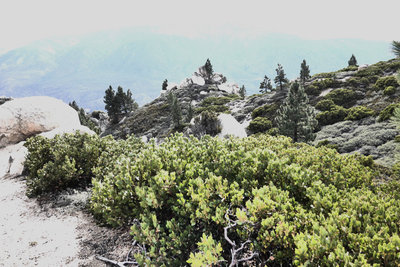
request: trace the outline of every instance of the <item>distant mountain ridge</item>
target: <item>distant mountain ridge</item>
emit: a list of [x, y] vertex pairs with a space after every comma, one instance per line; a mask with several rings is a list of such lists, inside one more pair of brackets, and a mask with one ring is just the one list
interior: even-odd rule
[[141, 104], [149, 102], [159, 95], [163, 80], [179, 83], [209, 57], [216, 72], [222, 72], [231, 80], [247, 88], [248, 93], [256, 93], [264, 75], [274, 78], [277, 63], [282, 64], [289, 78], [294, 80], [298, 75], [301, 61], [305, 58], [310, 66], [312, 74], [330, 71], [346, 67], [351, 54], [355, 54], [359, 64], [372, 63], [391, 58], [389, 43], [383, 42], [349, 39], [311, 41], [292, 36], [273, 34], [258, 38], [238, 38], [223, 36], [197, 39], [133, 30], [122, 30], [96, 33], [77, 38], [58, 39], [41, 41], [0, 55], [0, 95], [19, 97], [35, 95], [46, 95], [55, 97], [67, 102], [76, 100], [79, 105], [92, 109], [104, 109], [103, 98], [105, 89], [110, 85], [116, 88], [119, 84], [125, 89], [131, 89], [136, 100]]

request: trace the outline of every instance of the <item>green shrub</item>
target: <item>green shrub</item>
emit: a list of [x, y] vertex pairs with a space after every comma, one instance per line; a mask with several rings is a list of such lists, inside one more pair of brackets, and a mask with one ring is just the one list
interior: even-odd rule
[[389, 86], [398, 87], [399, 85], [395, 76], [388, 76], [386, 77], [382, 77], [377, 80], [374, 86], [376, 90], [383, 90]]
[[358, 120], [362, 119], [366, 117], [372, 116], [374, 115], [374, 111], [371, 109], [364, 106], [357, 106], [349, 109], [348, 110], [348, 114], [345, 119], [346, 120]]
[[338, 146], [337, 144], [333, 144], [329, 142], [330, 141], [326, 139], [324, 140], [323, 140], [319, 142], [318, 143], [316, 146], [318, 148], [324, 146], [328, 148], [333, 149], [337, 151], [338, 150]]
[[252, 113], [252, 119], [254, 119], [257, 117], [262, 117], [273, 118], [278, 108], [278, 105], [276, 104], [267, 104], [260, 107], [254, 109]]
[[400, 143], [400, 135], [395, 136], [395, 140], [394, 138], [395, 142], [396, 142]]
[[220, 121], [216, 113], [208, 111], [203, 111], [199, 116], [195, 117], [194, 121], [194, 125], [191, 128], [193, 135], [200, 137], [207, 134], [212, 136], [216, 135], [222, 131], [222, 126]]
[[229, 112], [229, 108], [226, 104], [232, 101], [240, 98], [239, 96], [235, 94], [230, 94], [232, 95], [221, 97], [208, 97], [204, 99], [196, 110], [196, 113], [199, 114], [205, 111], [213, 112], [218, 113], [225, 113]]
[[317, 109], [323, 111], [329, 111], [333, 108], [335, 107], [335, 103], [330, 99], [324, 99], [320, 101], [315, 105], [316, 110]]
[[266, 118], [262, 117], [256, 117], [256, 118], [252, 120], [247, 128], [250, 132], [254, 133], [265, 132], [271, 129], [272, 127], [272, 122]]
[[305, 90], [306, 94], [311, 95], [317, 96], [321, 93], [320, 89], [315, 85], [311, 84], [307, 86], [306, 85]]
[[345, 265], [400, 265], [397, 248], [400, 244], [398, 233], [400, 225], [400, 202], [372, 184], [376, 171], [364, 165], [371, 165], [368, 159], [364, 164], [358, 155], [342, 155], [324, 146], [317, 148], [301, 143], [293, 144], [289, 138], [263, 135], [240, 139], [233, 138], [221, 139], [206, 136], [200, 139], [192, 137], [186, 138], [179, 134], [170, 137], [158, 146], [152, 141], [139, 151], [113, 158], [109, 164], [113, 169], [98, 167], [93, 189], [91, 204], [94, 214], [103, 222], [113, 225], [132, 225], [131, 233], [136, 241], [146, 247], [146, 254], [137, 251], [134, 258], [142, 265], [182, 266], [189, 263], [195, 266], [214, 264], [223, 260], [230, 264], [232, 247], [224, 237], [225, 228], [229, 237], [238, 247], [247, 239], [251, 243], [237, 256], [242, 257], [256, 251], [260, 256], [253, 261], [254, 265], [261, 264], [260, 259], [270, 259], [272, 265], [302, 265], [309, 264], [318, 266]]
[[352, 65], [353, 66], [349, 66], [338, 71], [339, 72], [353, 71], [357, 71], [358, 70], [358, 66]]
[[315, 86], [320, 91], [330, 88], [335, 88], [340, 85], [340, 82], [331, 78], [326, 78], [321, 80], [312, 82], [309, 87], [311, 86]]
[[391, 86], [387, 86], [389, 87], [386, 87], [383, 93], [385, 95], [391, 95], [395, 94], [396, 90], [395, 87]]
[[53, 139], [37, 136], [28, 139], [24, 145], [28, 150], [28, 154], [25, 162], [25, 166], [28, 171], [27, 182], [27, 195], [34, 196], [49, 192], [56, 192], [69, 187], [74, 187], [89, 184], [93, 176], [92, 169], [97, 164], [100, 153], [104, 150], [105, 146], [103, 142], [97, 136], [93, 136], [77, 132], [73, 134], [56, 135]]
[[357, 97], [356, 93], [352, 90], [346, 89], [337, 89], [328, 93], [325, 97], [326, 99], [330, 99], [331, 100], [337, 105], [348, 107], [352, 105], [357, 98]]
[[399, 107], [400, 107], [400, 105], [399, 103], [395, 103], [387, 106], [380, 112], [379, 116], [378, 121], [383, 122], [381, 121], [385, 121], [391, 118], [395, 109]]
[[340, 106], [335, 105], [331, 110], [322, 112], [317, 114], [316, 119], [317, 119], [320, 126], [328, 125], [345, 120], [348, 114], [348, 109], [346, 109]]
[[276, 127], [274, 127], [270, 129], [267, 131], [268, 136], [269, 135], [274, 136], [278, 136], [279, 134], [279, 129]]

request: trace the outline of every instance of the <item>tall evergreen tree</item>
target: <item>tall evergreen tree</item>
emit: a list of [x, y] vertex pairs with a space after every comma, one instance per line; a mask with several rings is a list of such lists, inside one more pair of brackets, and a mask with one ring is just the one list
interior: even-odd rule
[[168, 99], [171, 113], [175, 129], [176, 128], [179, 128], [183, 125], [181, 124], [182, 118], [182, 114], [180, 106], [178, 100], [176, 96], [173, 92], [170, 92], [168, 96]]
[[188, 110], [186, 118], [186, 122], [188, 122], [189, 123], [192, 119], [194, 116], [194, 111], [191, 103], [190, 101], [188, 108]]
[[262, 93], [266, 93], [270, 91], [272, 91], [273, 88], [271, 83], [271, 79], [265, 75], [264, 78], [264, 79], [260, 84], [260, 92]]
[[112, 87], [111, 84], [108, 89], [105, 92], [104, 100], [105, 106], [106, 112], [107, 110], [108, 115], [112, 121], [115, 121], [116, 117], [115, 119], [116, 114], [119, 112], [119, 109], [115, 102], [115, 92]]
[[207, 59], [207, 60], [204, 67], [205, 67], [205, 69], [207, 76], [207, 81], [208, 83], [211, 79], [213, 74], [213, 68], [211, 63], [209, 59]]
[[353, 53], [352, 55], [348, 62], [348, 66], [357, 66], [357, 61], [355, 56], [354, 55]]
[[169, 80], [165, 79], [162, 85], [162, 90], [167, 90], [168, 85], [168, 81]]
[[120, 86], [118, 87], [117, 92], [114, 91], [111, 86], [105, 91], [104, 101], [105, 105], [105, 109], [106, 109], [111, 120], [114, 123], [118, 122], [119, 119], [122, 114], [126, 114], [138, 108], [138, 105], [132, 97], [132, 92], [128, 89], [126, 93], [122, 90], [124, 89]]
[[279, 63], [278, 66], [276, 70], [277, 75], [274, 80], [275, 84], [279, 85], [280, 90], [282, 90], [284, 85], [288, 83], [289, 81], [286, 77], [286, 75], [283, 68]]
[[392, 41], [392, 51], [395, 55], [396, 57], [400, 58], [400, 42], [398, 41]]
[[317, 121], [315, 118], [315, 111], [313, 107], [308, 104], [308, 98], [303, 86], [295, 82], [290, 88], [288, 95], [284, 102], [279, 109], [277, 113], [276, 122], [279, 130], [281, 134], [288, 136], [292, 138], [294, 142], [303, 141], [305, 142], [313, 140], [316, 136], [312, 133], [317, 125]]
[[304, 84], [310, 77], [310, 72], [309, 67], [306, 62], [306, 60], [303, 60], [302, 64], [301, 62], [300, 79], [301, 82], [304, 86]]
[[240, 86], [239, 93], [239, 95], [244, 99], [246, 95], [246, 89], [244, 85], [243, 84], [241, 88]]

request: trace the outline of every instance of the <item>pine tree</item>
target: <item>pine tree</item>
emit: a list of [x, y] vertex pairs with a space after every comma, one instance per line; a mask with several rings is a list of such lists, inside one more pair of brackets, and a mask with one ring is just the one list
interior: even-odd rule
[[116, 120], [116, 115], [119, 111], [117, 106], [115, 102], [115, 92], [112, 87], [111, 84], [108, 89], [105, 92], [104, 100], [105, 106], [106, 112], [107, 110], [108, 115], [113, 122]]
[[114, 123], [118, 122], [119, 119], [122, 114], [126, 114], [138, 108], [138, 105], [132, 97], [132, 92], [128, 89], [127, 93], [124, 92], [122, 87], [119, 86], [116, 93], [115, 92], [110, 85], [108, 89], [105, 92], [104, 101], [105, 105], [105, 109], [106, 109], [111, 120]]
[[352, 55], [348, 62], [348, 66], [357, 66], [357, 61], [353, 53]]
[[189, 103], [188, 112], [187, 111], [186, 122], [188, 122], [189, 123], [192, 119], [194, 115], [194, 111], [191, 103]]
[[264, 79], [260, 84], [260, 92], [262, 93], [266, 93], [270, 91], [272, 91], [273, 88], [271, 82], [270, 78], [268, 78], [265, 74]]
[[205, 69], [207, 76], [207, 81], [205, 82], [209, 82], [211, 80], [213, 73], [213, 68], [211, 63], [209, 59], [207, 59], [207, 60], [204, 67], [205, 67]]
[[398, 41], [392, 41], [392, 51], [395, 55], [396, 57], [400, 58], [400, 42]]
[[288, 83], [289, 82], [288, 79], [287, 79], [282, 66], [279, 64], [278, 63], [278, 68], [276, 70], [277, 75], [274, 80], [275, 84], [279, 84], [280, 90], [282, 90], [284, 85]]
[[278, 127], [281, 134], [288, 136], [292, 138], [294, 142], [302, 141], [305, 142], [313, 140], [315, 137], [313, 131], [317, 125], [317, 121], [315, 118], [315, 111], [313, 107], [308, 104], [308, 98], [304, 90], [304, 87], [296, 82], [290, 87], [288, 95], [284, 102], [279, 109], [277, 114], [276, 121]]
[[244, 85], [243, 84], [241, 88], [240, 86], [239, 93], [239, 95], [242, 96], [240, 97], [244, 99], [246, 95], [246, 89]]
[[174, 128], [177, 129], [181, 127], [183, 125], [181, 124], [182, 118], [182, 114], [180, 106], [178, 100], [176, 96], [173, 92], [170, 92], [168, 96], [168, 99], [171, 113], [174, 125]]
[[121, 110], [126, 114], [138, 108], [138, 105], [132, 97], [132, 93], [129, 88], [126, 93], [123, 94]]
[[303, 60], [302, 64], [301, 62], [300, 79], [301, 82], [304, 86], [304, 84], [310, 77], [310, 72], [309, 67], [306, 63], [306, 60]]
[[168, 85], [168, 81], [169, 80], [165, 79], [162, 85], [162, 90], [167, 90]]
[[69, 103], [69, 107], [70, 106], [76, 110], [77, 111], [79, 111], [79, 107], [75, 100], [73, 100], [73, 101]]

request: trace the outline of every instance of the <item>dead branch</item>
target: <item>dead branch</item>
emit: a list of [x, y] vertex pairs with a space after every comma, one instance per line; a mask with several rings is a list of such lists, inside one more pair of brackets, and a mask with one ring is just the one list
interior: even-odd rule
[[114, 266], [125, 267], [128, 265], [139, 266], [139, 264], [135, 261], [126, 261], [120, 262], [108, 259], [104, 257], [100, 256], [96, 256], [96, 259], [100, 260], [107, 263], [114, 265]]
[[[231, 267], [238, 266], [239, 263], [248, 261], [258, 256], [258, 252], [251, 252], [249, 256], [242, 258], [238, 258], [248, 244], [252, 243], [249, 239], [242, 243], [241, 244], [239, 248], [238, 249], [236, 243], [229, 238], [228, 234], [228, 230], [233, 228], [237, 226], [237, 221], [234, 221], [230, 219], [229, 214], [231, 214], [229, 209], [228, 209], [225, 215], [225, 219], [226, 218], [228, 222], [228, 226], [224, 227], [224, 237], [227, 242], [232, 246], [231, 251], [231, 262], [228, 267]], [[249, 222], [250, 224], [255, 225], [253, 224]]]

